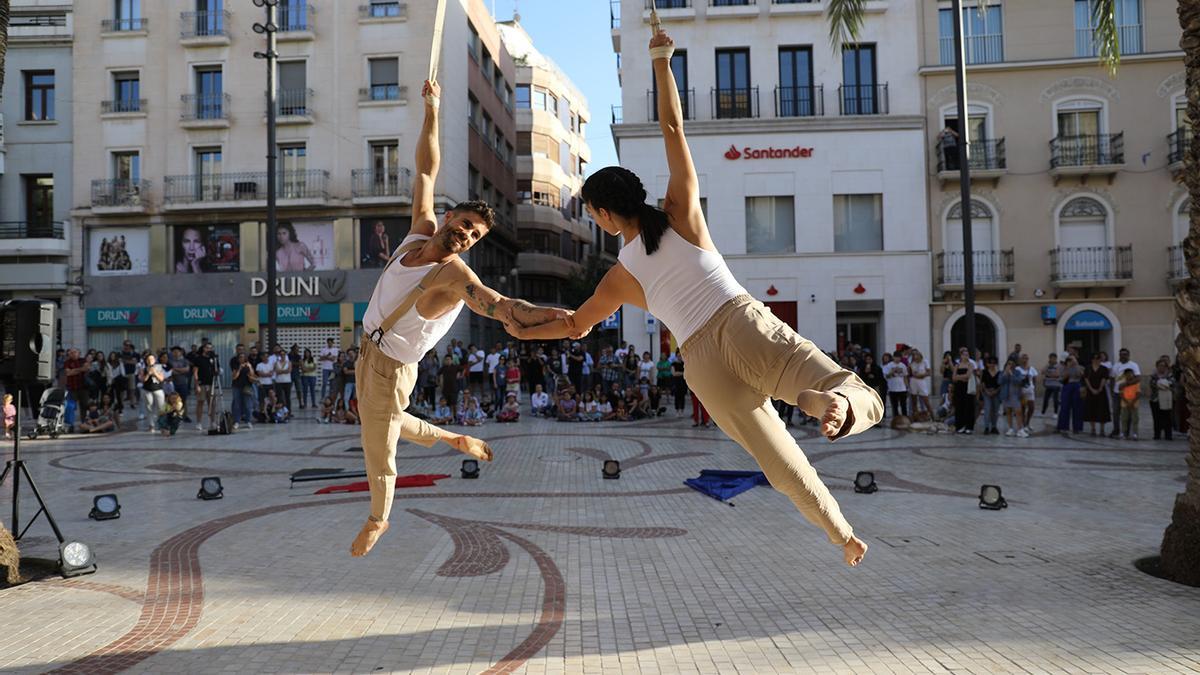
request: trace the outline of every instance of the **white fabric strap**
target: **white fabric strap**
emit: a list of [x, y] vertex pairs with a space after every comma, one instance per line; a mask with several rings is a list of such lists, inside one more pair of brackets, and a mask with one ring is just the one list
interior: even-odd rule
[[650, 48], [649, 52], [652, 60], [656, 60], [662, 58], [670, 59], [675, 51], [675, 47], [672, 45], [664, 45], [656, 47]]
[[440, 97], [436, 96], [432, 94], [426, 94], [423, 98], [429, 106], [434, 108], [438, 108], [440, 104]]

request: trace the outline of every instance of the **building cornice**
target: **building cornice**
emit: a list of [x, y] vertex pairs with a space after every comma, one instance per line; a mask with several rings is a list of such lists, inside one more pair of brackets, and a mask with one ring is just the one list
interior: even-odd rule
[[[810, 117], [755, 119], [703, 120], [685, 122], [685, 128], [689, 136], [701, 136], [758, 133], [794, 133], [911, 130], [923, 130], [926, 118], [916, 115], [882, 115], [876, 116]], [[631, 138], [660, 137], [662, 133], [658, 122], [644, 123], [625, 123], [611, 125], [614, 138]]]
[[[1068, 67], [1093, 66], [1101, 67], [1097, 57], [1072, 57], [1074, 58], [1020, 61], [1005, 61], [997, 63], [977, 64], [970, 64], [968, 68], [969, 72], [999, 72]], [[1173, 61], [1178, 61], [1182, 64], [1184, 51], [1170, 51], [1121, 56], [1120, 63], [1151, 63]], [[935, 66], [922, 66], [918, 71], [920, 76], [953, 75], [954, 65], [937, 65]]]

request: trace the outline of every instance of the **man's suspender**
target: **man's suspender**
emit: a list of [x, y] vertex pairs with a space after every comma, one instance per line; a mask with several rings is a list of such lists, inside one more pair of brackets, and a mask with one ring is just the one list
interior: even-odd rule
[[[369, 334], [368, 339], [380, 346], [384, 335], [389, 332], [398, 320], [410, 310], [424, 291], [427, 285], [449, 262], [444, 262], [436, 265], [427, 273], [417, 285], [391, 313], [386, 316], [381, 325]], [[417, 240], [401, 247], [395, 252], [383, 270], [384, 274], [390, 266], [401, 258], [407, 253], [423, 246], [427, 240]]]

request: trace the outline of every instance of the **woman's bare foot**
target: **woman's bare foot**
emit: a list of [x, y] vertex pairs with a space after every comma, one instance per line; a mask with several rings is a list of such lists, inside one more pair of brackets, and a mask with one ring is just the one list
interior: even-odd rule
[[837, 436], [846, 420], [849, 405], [846, 399], [834, 393], [815, 390], [805, 390], [800, 392], [797, 398], [797, 406], [806, 414], [820, 420], [821, 434], [832, 440]]
[[456, 435], [443, 439], [450, 445], [462, 453], [485, 461], [492, 461], [493, 457], [493, 452], [490, 446], [485, 442], [480, 439], [465, 435]]
[[861, 563], [868, 548], [867, 544], [858, 538], [853, 536], [844, 546], [844, 560], [849, 566], [854, 567]]
[[389, 526], [388, 522], [368, 519], [353, 542], [351, 548], [351, 555], [354, 557], [361, 557], [366, 555], [373, 547], [384, 533], [388, 530]]

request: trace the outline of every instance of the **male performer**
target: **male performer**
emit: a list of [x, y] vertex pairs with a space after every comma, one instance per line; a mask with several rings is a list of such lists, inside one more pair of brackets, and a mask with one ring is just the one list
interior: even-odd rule
[[493, 225], [494, 213], [486, 203], [477, 200], [459, 203], [446, 213], [440, 228], [434, 210], [434, 187], [440, 160], [437, 117], [440, 88], [434, 81], [424, 82], [425, 116], [416, 151], [416, 170], [413, 185], [413, 226], [382, 272], [363, 319], [364, 338], [356, 372], [362, 443], [371, 496], [371, 515], [350, 547], [352, 556], [365, 556], [388, 528], [388, 517], [394, 496], [396, 444], [402, 438], [428, 447], [442, 440], [465, 454], [490, 462], [493, 450], [480, 439], [444, 431], [404, 412], [416, 381], [418, 361], [447, 333], [465, 303], [472, 311], [516, 327], [538, 324], [571, 315], [567, 310], [537, 308], [525, 302], [508, 299], [485, 286], [459, 257], [488, 233]]

